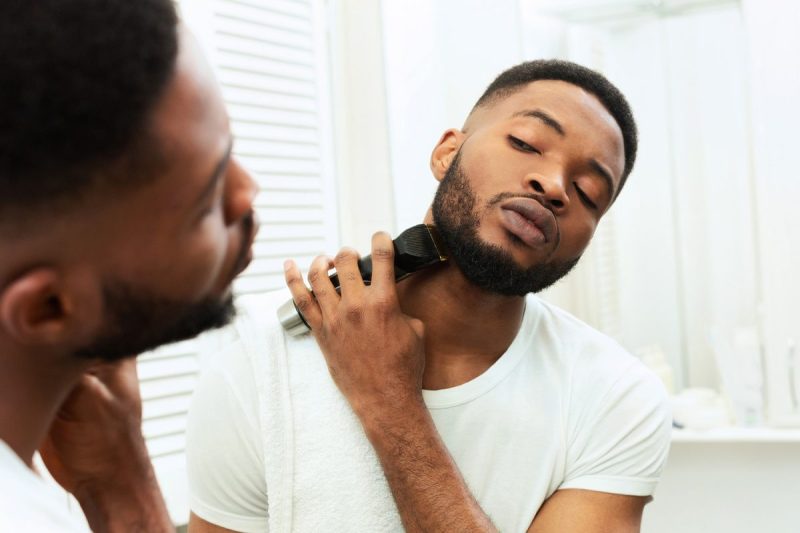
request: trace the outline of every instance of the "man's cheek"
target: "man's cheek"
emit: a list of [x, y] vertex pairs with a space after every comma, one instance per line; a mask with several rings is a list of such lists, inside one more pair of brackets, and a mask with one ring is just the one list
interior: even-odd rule
[[182, 284], [185, 291], [190, 293], [186, 297], [204, 297], [219, 284], [219, 279], [223, 272], [228, 250], [229, 240], [224, 232], [214, 231], [205, 231], [196, 237], [191, 244], [184, 249], [183, 257], [177, 259], [181, 265], [178, 282]]
[[559, 226], [561, 241], [559, 247], [565, 251], [567, 256], [576, 256], [582, 254], [593, 237], [596, 228], [596, 224], [585, 222], [580, 222], [570, 221], [560, 223]]

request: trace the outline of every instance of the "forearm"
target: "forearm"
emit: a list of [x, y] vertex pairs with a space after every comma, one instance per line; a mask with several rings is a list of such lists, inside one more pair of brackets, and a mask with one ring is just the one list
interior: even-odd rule
[[406, 530], [410, 532], [442, 532], [447, 531], [492, 532], [497, 531], [470, 492], [457, 467], [438, 434], [428, 411], [420, 399], [411, 406], [385, 411], [364, 412], [360, 415], [368, 437], [377, 453], [396, 503]]
[[175, 532], [171, 521], [151, 464], [144, 450], [139, 450], [136, 459], [121, 467], [119, 474], [115, 479], [84, 484], [76, 489], [75, 493], [92, 531], [105, 533], [126, 532]]

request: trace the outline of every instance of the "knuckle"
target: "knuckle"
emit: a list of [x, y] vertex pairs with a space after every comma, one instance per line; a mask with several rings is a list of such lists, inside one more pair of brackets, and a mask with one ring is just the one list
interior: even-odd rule
[[329, 291], [328, 291], [324, 289], [319, 289], [321, 290], [316, 290], [314, 293], [317, 299], [322, 299], [326, 298], [329, 294]]
[[313, 284], [319, 280], [322, 274], [320, 270], [316, 268], [312, 268], [309, 272], [308, 274], [308, 278], [309, 282]]
[[373, 302], [373, 307], [377, 310], [385, 313], [394, 309], [394, 301], [390, 297], [381, 294], [376, 296]]
[[364, 314], [364, 310], [362, 306], [358, 304], [348, 304], [345, 309], [345, 315], [348, 321], [355, 323], [359, 323], [363, 320]]
[[312, 299], [307, 294], [306, 296], [295, 299], [295, 304], [298, 309], [302, 312], [306, 312], [312, 308]]
[[372, 254], [374, 259], [381, 260], [391, 260], [394, 255], [394, 250], [392, 246], [388, 246], [384, 244], [377, 244], [373, 249]]

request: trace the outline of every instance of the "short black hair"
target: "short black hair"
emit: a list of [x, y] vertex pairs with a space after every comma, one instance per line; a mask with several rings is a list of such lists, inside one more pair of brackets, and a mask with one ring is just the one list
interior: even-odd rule
[[634, 165], [638, 143], [637, 127], [630, 107], [626, 99], [619, 89], [600, 73], [572, 62], [561, 60], [551, 59], [549, 60], [535, 60], [522, 63], [510, 68], [499, 75], [488, 87], [476, 103], [475, 108], [487, 105], [512, 94], [531, 82], [542, 80], [555, 80], [568, 82], [579, 87], [596, 96], [616, 121], [622, 132], [625, 156], [625, 164], [617, 196], [621, 190]]
[[[102, 181], [109, 181], [106, 166], [123, 158], [131, 148], [140, 146], [151, 112], [173, 75], [178, 48], [177, 13], [172, 0], [4, 0], [0, 5], [0, 214], [9, 210], [49, 208], [64, 200], [78, 197]], [[117, 172], [112, 179], [118, 181], [140, 180], [147, 177]]]

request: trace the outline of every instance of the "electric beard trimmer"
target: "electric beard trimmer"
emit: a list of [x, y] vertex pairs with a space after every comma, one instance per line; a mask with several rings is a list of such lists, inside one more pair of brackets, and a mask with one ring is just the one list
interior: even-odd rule
[[[447, 261], [446, 251], [435, 227], [431, 225], [420, 224], [403, 231], [393, 242], [395, 251], [394, 258], [395, 280], [400, 281], [413, 273], [440, 263]], [[310, 331], [310, 327], [292, 300], [288, 300], [278, 310], [278, 317], [283, 327], [290, 335], [298, 336]], [[358, 266], [365, 284], [370, 284], [372, 273], [372, 260], [370, 255], [359, 259]], [[336, 289], [341, 290], [338, 276], [335, 272], [330, 275], [330, 279]]]

